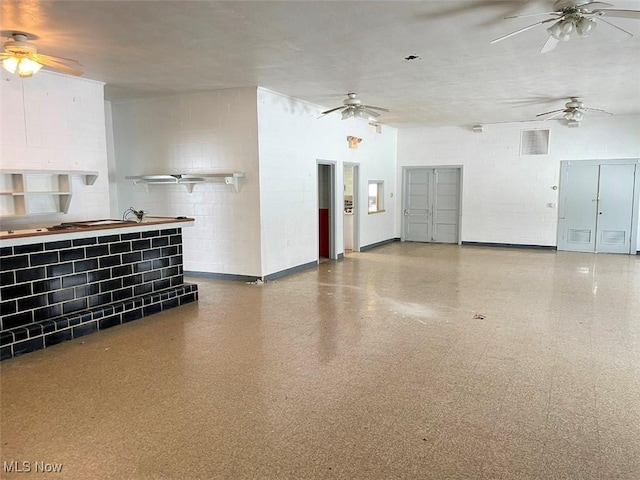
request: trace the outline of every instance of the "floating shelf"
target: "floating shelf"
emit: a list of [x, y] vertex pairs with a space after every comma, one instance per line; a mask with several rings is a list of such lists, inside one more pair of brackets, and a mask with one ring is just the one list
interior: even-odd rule
[[127, 176], [124, 178], [133, 180], [134, 185], [143, 185], [148, 193], [148, 186], [153, 185], [180, 184], [185, 185], [189, 193], [191, 193], [195, 184], [204, 183], [215, 183], [223, 181], [226, 184], [232, 186], [235, 193], [238, 193], [238, 179], [246, 177], [243, 172], [235, 172], [231, 173], [201, 174], [161, 174], [155, 175]]
[[94, 185], [99, 173], [94, 171], [10, 170], [0, 170], [0, 217], [4, 218], [46, 214], [67, 213], [70, 205], [72, 194], [71, 185], [72, 187], [71, 176], [81, 176], [86, 185]]

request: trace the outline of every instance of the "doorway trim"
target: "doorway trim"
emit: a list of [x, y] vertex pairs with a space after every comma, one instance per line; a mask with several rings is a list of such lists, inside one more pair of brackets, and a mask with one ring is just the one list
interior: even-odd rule
[[353, 244], [352, 252], [360, 252], [360, 185], [359, 177], [360, 169], [360, 164], [353, 162], [343, 162], [343, 166], [349, 166], [353, 167]]
[[[330, 191], [329, 198], [329, 259], [337, 259], [336, 238], [336, 219], [337, 215], [336, 208], [336, 161], [318, 159], [316, 163], [316, 214], [316, 226], [319, 225], [319, 174], [319, 166], [329, 166], [329, 189]], [[317, 226], [316, 234], [316, 253], [319, 251], [319, 228]], [[317, 260], [320, 263], [320, 257], [318, 253]], [[343, 211], [341, 206], [340, 212]]]
[[459, 170], [459, 196], [458, 200], [459, 204], [458, 221], [457, 235], [458, 239], [457, 244], [462, 246], [463, 206], [464, 176], [464, 165], [460, 164], [444, 165], [408, 165], [402, 166], [402, 200], [399, 212], [401, 219], [401, 241], [405, 242], [405, 217], [404, 212], [407, 202], [407, 191], [406, 187], [407, 177], [407, 171], [411, 169], [427, 169], [450, 168]]
[[556, 245], [560, 245], [560, 236], [562, 233], [560, 229], [560, 220], [564, 218], [566, 199], [565, 193], [568, 180], [568, 168], [571, 163], [576, 164], [593, 166], [608, 165], [636, 165], [632, 210], [632, 221], [631, 225], [629, 254], [636, 254], [640, 247], [638, 244], [638, 228], [640, 204], [640, 159], [626, 158], [624, 159], [611, 159], [571, 160], [564, 160], [560, 161], [560, 172], [558, 202], [558, 217], [557, 226]]

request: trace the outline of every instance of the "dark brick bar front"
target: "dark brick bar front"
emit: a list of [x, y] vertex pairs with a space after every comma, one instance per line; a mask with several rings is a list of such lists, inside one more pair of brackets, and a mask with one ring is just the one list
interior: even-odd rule
[[0, 353], [3, 360], [46, 347], [198, 300], [197, 285], [183, 282], [182, 228], [160, 228], [146, 231], [96, 235], [95, 231], [86, 232], [87, 237], [61, 240], [34, 237], [33, 243], [2, 247], [0, 267], [1, 274], [0, 301]]

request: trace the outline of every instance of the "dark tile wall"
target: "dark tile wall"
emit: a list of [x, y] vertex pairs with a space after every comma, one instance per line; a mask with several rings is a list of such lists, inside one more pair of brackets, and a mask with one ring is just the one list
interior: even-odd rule
[[[197, 300], [197, 286], [183, 283], [182, 238], [181, 229], [164, 229], [151, 231], [90, 237], [79, 239], [28, 244], [1, 248], [0, 324], [2, 359], [7, 358], [7, 347], [12, 347], [12, 357], [24, 350], [28, 351], [75, 337], [75, 333], [89, 332], [92, 328], [96, 330], [135, 319], [179, 304]], [[88, 314], [86, 321], [74, 320], [83, 316], [76, 313]], [[113, 306], [114, 312], [106, 314], [109, 305]], [[96, 315], [104, 318], [91, 324]], [[168, 298], [169, 292], [178, 292]], [[70, 319], [77, 323], [70, 326]], [[24, 343], [23, 349], [18, 342]]]

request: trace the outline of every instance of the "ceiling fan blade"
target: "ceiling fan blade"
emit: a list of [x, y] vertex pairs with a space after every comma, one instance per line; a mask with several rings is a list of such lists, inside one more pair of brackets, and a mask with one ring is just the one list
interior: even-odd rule
[[63, 57], [47, 55], [43, 54], [35, 54], [40, 58], [42, 58], [61, 63], [71, 63], [78, 66], [83, 66], [80, 62], [76, 60]]
[[361, 110], [365, 112], [370, 116], [375, 117], [379, 117], [380, 115], [381, 114], [372, 110], [366, 109], [368, 108], [364, 108]]
[[505, 19], [525, 18], [529, 17], [545, 15], [563, 15], [563, 13], [554, 11], [552, 12], [545, 12], [535, 13], [520, 15], [516, 15], [504, 17], [504, 19]]
[[544, 119], [545, 121], [550, 120], [562, 115], [562, 114], [566, 112], [563, 110], [559, 111], [559, 112]]
[[595, 111], [603, 113], [610, 115], [614, 115], [611, 113], [601, 109], [589, 108], [584, 107], [583, 110]]
[[331, 113], [340, 109], [344, 108], [344, 106], [341, 106], [337, 107], [321, 112], [321, 115], [325, 115], [329, 113]]
[[633, 34], [622, 28], [600, 17], [598, 20], [603, 22], [611, 26], [624, 33], [629, 37], [627, 38], [632, 38], [633, 36]]
[[640, 19], [640, 11], [636, 10], [609, 9], [605, 9], [601, 10], [595, 10], [593, 13], [604, 16], [611, 17], [627, 18]]
[[389, 110], [385, 108], [381, 107], [372, 106], [368, 105], [361, 105], [366, 109], [373, 109], [382, 111], [387, 112], [389, 112]]
[[547, 115], [558, 112], [564, 112], [564, 109], [559, 109], [561, 110], [556, 110], [543, 113], [536, 115], [536, 117], [538, 117], [542, 116]]
[[63, 72], [68, 74], [77, 76], [82, 75], [83, 72], [77, 69], [68, 66], [62, 63], [53, 60], [49, 57], [36, 54], [30, 57], [35, 61], [44, 65]]
[[518, 34], [526, 31], [539, 25], [553, 21], [559, 20], [557, 16], [556, 18], [547, 19], [528, 26], [520, 29], [498, 38], [491, 41], [490, 44], [494, 44], [501, 41]]
[[595, 1], [590, 1], [588, 2], [583, 4], [577, 5], [581, 8], [583, 8], [589, 6], [604, 6], [609, 7], [614, 5], [605, 2]]
[[546, 53], [551, 51], [556, 48], [559, 42], [559, 40], [554, 37], [550, 35], [549, 37], [543, 46], [541, 50], [541, 53]]

